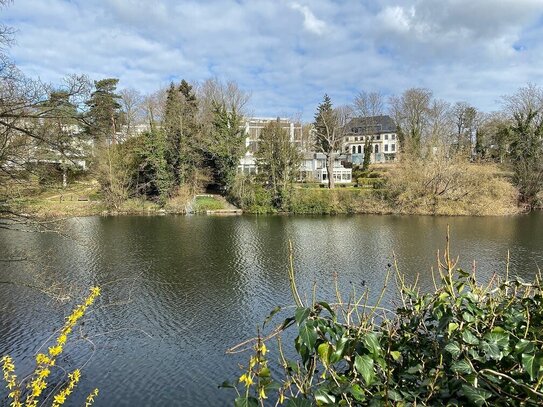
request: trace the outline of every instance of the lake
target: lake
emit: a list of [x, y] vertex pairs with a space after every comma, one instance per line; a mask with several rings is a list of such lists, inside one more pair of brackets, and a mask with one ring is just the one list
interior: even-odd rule
[[[82, 379], [69, 405], [82, 405], [87, 394], [96, 386], [101, 390], [95, 406], [211, 406], [233, 405], [234, 391], [217, 388], [225, 380], [233, 380], [241, 374], [237, 364], [247, 362], [248, 355], [225, 355], [226, 349], [256, 334], [257, 327], [276, 305], [292, 305], [287, 274], [289, 254], [288, 241], [293, 241], [295, 266], [300, 289], [308, 298], [315, 283], [319, 299], [334, 301], [334, 274], [344, 295], [353, 290], [360, 294], [367, 288], [373, 300], [378, 295], [395, 252], [399, 267], [412, 282], [419, 273], [422, 289], [432, 287], [430, 270], [436, 263], [436, 251], [444, 247], [447, 225], [451, 228], [453, 254], [461, 255], [459, 265], [470, 271], [474, 266], [480, 279], [486, 280], [494, 273], [505, 274], [507, 254], [510, 250], [510, 273], [529, 280], [543, 263], [543, 212], [520, 216], [498, 218], [398, 216], [337, 216], [333, 217], [251, 216], [225, 217], [197, 216], [132, 216], [79, 218], [65, 221], [62, 234], [0, 231], [0, 258], [15, 257], [21, 261], [0, 262], [0, 281], [14, 281], [20, 284], [0, 284], [0, 355], [9, 354], [14, 358], [20, 378], [32, 370], [33, 356], [62, 323], [76, 301], [91, 285], [100, 285], [104, 292], [85, 318], [81, 331], [74, 332], [58, 364], [67, 370], [83, 366]], [[388, 307], [396, 305], [396, 294], [392, 286], [383, 300]], [[6, 392], [3, 387], [0, 391], [0, 404], [4, 405]], [[47, 287], [46, 293], [37, 289]]]

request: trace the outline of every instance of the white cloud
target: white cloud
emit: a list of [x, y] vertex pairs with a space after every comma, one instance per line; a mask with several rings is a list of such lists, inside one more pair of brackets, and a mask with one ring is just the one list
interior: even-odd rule
[[[260, 116], [288, 115], [302, 110], [304, 119], [311, 120], [316, 106], [325, 92], [330, 94], [336, 105], [349, 103], [359, 90], [379, 90], [387, 94], [397, 94], [409, 87], [430, 87], [436, 96], [454, 101], [467, 100], [486, 110], [494, 109], [500, 95], [512, 92], [529, 81], [543, 84], [543, 71], [539, 68], [543, 55], [543, 24], [536, 22], [543, 17], [542, 0], [402, 0], [356, 1], [320, 0], [247, 1], [237, 0], [155, 0], [150, 8], [145, 0], [48, 0], [20, 0], [2, 10], [3, 21], [17, 29], [17, 44], [8, 51], [24, 72], [51, 81], [58, 81], [65, 73], [87, 73], [94, 79], [118, 76], [122, 87], [134, 87], [148, 93], [174, 80], [202, 81], [211, 76], [237, 81], [240, 86], [252, 93], [251, 109]], [[326, 16], [326, 23], [315, 16]]]
[[291, 8], [299, 11], [303, 14], [304, 20], [303, 24], [305, 29], [311, 32], [320, 35], [325, 33], [326, 27], [326, 23], [323, 21], [317, 18], [308, 6], [301, 5], [295, 2], [291, 4]]

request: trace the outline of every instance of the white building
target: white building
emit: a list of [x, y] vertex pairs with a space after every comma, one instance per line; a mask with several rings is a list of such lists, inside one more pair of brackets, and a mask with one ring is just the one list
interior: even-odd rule
[[[304, 154], [300, 170], [301, 180], [312, 182], [310, 181], [326, 184], [328, 183], [328, 172], [326, 166], [326, 157], [323, 153], [309, 152]], [[344, 155], [337, 155], [334, 161], [333, 176], [336, 183], [352, 183], [352, 169], [344, 167], [343, 162], [345, 162], [347, 157]]]
[[253, 153], [257, 152], [262, 131], [269, 123], [279, 121], [281, 127], [287, 130], [289, 134], [292, 143], [300, 144], [302, 139], [302, 126], [300, 123], [296, 123], [286, 118], [275, 118], [271, 117], [263, 118], [248, 118], [243, 126], [246, 136], [246, 144], [247, 150], [243, 158], [242, 157], [238, 166], [238, 172], [242, 172], [246, 174], [255, 174], [257, 171], [256, 161]]
[[381, 115], [377, 116], [354, 118], [346, 125], [347, 130], [343, 140], [343, 152], [349, 155], [351, 163], [359, 165], [363, 163], [364, 155], [364, 147], [367, 142], [371, 143], [371, 150], [370, 163], [381, 163], [395, 160], [398, 149], [398, 140], [395, 123], [390, 116]]

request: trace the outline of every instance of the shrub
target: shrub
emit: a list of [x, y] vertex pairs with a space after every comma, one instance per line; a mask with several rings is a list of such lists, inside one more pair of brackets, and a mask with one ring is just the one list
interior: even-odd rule
[[387, 174], [387, 197], [397, 212], [410, 214], [414, 213], [423, 214], [448, 215], [504, 215], [517, 213], [517, 191], [505, 178], [495, 175], [498, 171], [495, 165], [489, 164], [474, 164], [469, 162], [461, 156], [449, 156], [446, 152], [439, 150], [434, 154], [430, 154], [424, 158], [408, 156], [403, 156], [400, 163]]
[[[331, 405], [360, 406], [394, 405], [398, 406], [433, 405], [518, 406], [543, 404], [543, 342], [540, 337], [543, 330], [543, 287], [540, 272], [533, 284], [517, 280], [502, 280], [494, 275], [487, 285], [478, 284], [474, 274], [456, 268], [447, 248], [439, 269], [440, 283], [433, 293], [421, 294], [415, 285], [409, 287], [400, 273], [396, 272], [396, 279], [400, 292], [401, 306], [393, 313], [380, 307], [379, 301], [373, 306], [366, 306], [367, 295], [345, 304], [338, 293], [339, 303], [314, 302], [307, 305], [303, 303], [296, 287], [291, 259], [289, 278], [296, 307], [295, 312], [267, 336], [258, 335], [251, 348], [254, 352], [237, 383], [243, 387], [236, 400], [235, 406], [256, 406], [268, 397], [276, 397], [279, 402], [291, 406]], [[270, 368], [266, 342], [290, 328], [298, 330], [294, 345], [297, 359], [287, 359], [280, 340], [278, 357], [281, 367], [277, 370]], [[261, 328], [278, 312], [281, 308], [276, 308]], [[272, 377], [270, 371], [283, 371], [278, 377]], [[240, 345], [230, 351], [240, 350]]]
[[[48, 398], [52, 396], [52, 406], [57, 407], [63, 405], [79, 382], [81, 374], [79, 368], [68, 374], [68, 382], [60, 389], [55, 386], [48, 391], [48, 378], [51, 374], [51, 370], [55, 368], [57, 358], [63, 352], [66, 341], [78, 322], [84, 315], [88, 307], [92, 305], [100, 293], [100, 288], [94, 286], [82, 304], [76, 306], [72, 313], [67, 317], [64, 325], [59, 331], [59, 335], [54, 343], [46, 353], [37, 353], [36, 358], [36, 367], [33, 372], [19, 382], [15, 373], [15, 366], [12, 359], [7, 355], [2, 357], [0, 361], [2, 368], [4, 381], [9, 392], [8, 397], [11, 407], [22, 407], [24, 399], [24, 406], [32, 406], [43, 405]], [[91, 406], [98, 393], [97, 388], [86, 398], [86, 407]], [[41, 405], [39, 399], [43, 399]]]

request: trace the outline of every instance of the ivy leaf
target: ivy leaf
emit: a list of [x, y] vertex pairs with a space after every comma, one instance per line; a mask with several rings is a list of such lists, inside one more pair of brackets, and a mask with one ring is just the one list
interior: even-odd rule
[[525, 353], [529, 354], [534, 352], [535, 350], [535, 346], [533, 342], [525, 339], [520, 339], [518, 343], [515, 346], [515, 351], [518, 353]]
[[391, 351], [390, 354], [395, 361], [399, 360], [401, 356], [401, 353], [398, 351]]
[[355, 359], [354, 365], [356, 370], [361, 374], [367, 386], [371, 384], [375, 375], [373, 367], [374, 365], [374, 361], [370, 356], [366, 355], [361, 356], [357, 355]]
[[533, 380], [537, 377], [541, 364], [541, 358], [540, 354], [539, 357], [533, 354], [522, 354], [522, 365], [524, 369], [530, 376], [531, 380]]
[[304, 320], [310, 315], [311, 310], [308, 308], [307, 308], [300, 307], [296, 309], [295, 314], [295, 319], [299, 326], [300, 325], [301, 325]]
[[482, 405], [486, 404], [486, 400], [491, 397], [492, 393], [486, 390], [481, 388], [476, 388], [468, 385], [462, 384], [462, 390], [464, 394], [468, 399], [469, 401], [478, 406], [482, 406]]
[[467, 330], [465, 330], [462, 334], [462, 338], [465, 343], [472, 345], [478, 345], [480, 341], [479, 340], [471, 331]]
[[456, 342], [449, 342], [444, 348], [445, 351], [449, 352], [452, 356], [452, 357], [456, 359], [459, 355], [461, 351], [461, 350], [459, 346]]
[[472, 373], [472, 371], [471, 367], [468, 362], [464, 360], [460, 360], [455, 362], [451, 365], [451, 369], [455, 372], [459, 373], [468, 374]]
[[309, 400], [300, 398], [295, 398], [297, 399], [289, 399], [288, 404], [287, 402], [286, 407], [312, 407], [312, 404]]
[[256, 398], [252, 397], [239, 397], [235, 399], [234, 404], [235, 407], [258, 407], [258, 401]]
[[322, 388], [315, 391], [315, 399], [318, 403], [318, 405], [324, 404], [325, 405], [330, 404], [334, 404], [336, 401], [335, 396], [331, 395], [332, 394], [327, 393], [325, 389]]
[[307, 348], [312, 349], [314, 348], [316, 340], [317, 340], [317, 333], [316, 329], [313, 325], [305, 323], [300, 329], [299, 336], [302, 342]]
[[374, 357], [379, 356], [381, 353], [381, 348], [376, 334], [372, 332], [365, 334], [362, 340], [365, 346], [370, 352]]

